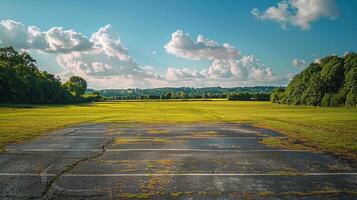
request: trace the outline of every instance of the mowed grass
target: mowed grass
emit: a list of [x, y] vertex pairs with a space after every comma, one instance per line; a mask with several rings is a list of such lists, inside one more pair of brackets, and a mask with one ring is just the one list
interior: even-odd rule
[[[103, 122], [146, 123], [180, 123], [209, 122], [228, 122], [251, 123], [261, 126], [277, 130], [287, 135], [294, 141], [298, 141], [308, 146], [312, 146], [325, 151], [356, 157], [357, 151], [357, 109], [353, 108], [326, 108], [299, 106], [281, 105], [264, 102], [222, 101], [166, 101], [162, 102], [107, 102], [87, 104], [69, 105], [38, 106], [34, 105], [28, 108], [0, 107], [0, 147], [10, 143], [21, 142], [52, 130], [80, 123]], [[272, 144], [280, 142], [271, 141]]]

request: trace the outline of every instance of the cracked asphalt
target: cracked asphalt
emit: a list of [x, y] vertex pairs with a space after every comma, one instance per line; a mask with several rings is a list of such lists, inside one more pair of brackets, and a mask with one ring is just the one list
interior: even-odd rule
[[269, 147], [259, 142], [266, 137], [284, 137], [276, 132], [244, 124], [225, 123], [213, 124], [132, 124], [109, 123], [105, 124], [83, 124], [53, 132], [24, 144], [9, 145], [0, 155], [0, 199], [198, 199], [202, 200], [217, 199], [317, 199], [325, 200], [334, 199], [357, 199], [357, 164], [353, 161], [323, 153], [304, 150], [285, 149]]

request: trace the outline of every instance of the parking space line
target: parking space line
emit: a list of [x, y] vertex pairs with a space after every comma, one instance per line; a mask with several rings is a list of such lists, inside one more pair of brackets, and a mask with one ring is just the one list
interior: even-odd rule
[[[272, 173], [170, 173], [156, 174], [158, 173], [152, 174], [148, 173], [130, 174], [122, 174], [118, 173], [112, 174], [63, 174], [60, 176], [67, 177], [139, 177], [162, 176], [333, 176], [348, 175], [357, 176], [357, 172], [350, 172], [346, 173], [340, 172], [342, 173], [297, 173], [296, 175], [292, 174]], [[56, 176], [56, 174], [52, 173], [45, 174], [31, 173], [0, 173], [0, 176]]]
[[[299, 150], [279, 149], [272, 149], [252, 150], [241, 150], [235, 149], [237, 150], [231, 149], [106, 149], [107, 152], [120, 152], [141, 151], [177, 151], [204, 152], [307, 152], [310, 150]], [[47, 152], [95, 152], [102, 151], [102, 149], [68, 149], [62, 148], [64, 149], [57, 148], [45, 149], [47, 148], [41, 149], [28, 148], [24, 149], [12, 149], [8, 148], [4, 150], [9, 152], [13, 151], [17, 151], [21, 152], [26, 151]]]
[[108, 149], [105, 151], [112, 152], [119, 152], [124, 151], [122, 152], [133, 151], [182, 151], [201, 152], [304, 152], [309, 150], [297, 150], [279, 149], [271, 149], [253, 150], [247, 150], [229, 149]]
[[6, 150], [5, 148], [5, 152], [17, 152], [15, 151], [22, 152], [27, 152], [25, 151], [32, 152], [100, 152], [104, 150], [100, 149], [61, 149], [57, 148], [45, 149], [46, 148], [42, 149], [27, 148], [21, 149], [11, 149], [7, 148]]
[[[130, 136], [123, 137], [117, 136], [112, 137], [110, 136], [74, 136], [70, 135], [72, 136], [47, 136], [44, 138], [58, 138], [80, 139], [113, 139], [111, 138], [120, 139], [146, 139], [165, 138], [171, 138], [190, 139], [259, 139], [263, 138], [272, 137], [273, 136], [238, 136], [234, 137], [230, 136], [160, 136], [162, 137], [156, 136]], [[276, 138], [288, 138], [284, 136], [280, 137], [273, 137]]]

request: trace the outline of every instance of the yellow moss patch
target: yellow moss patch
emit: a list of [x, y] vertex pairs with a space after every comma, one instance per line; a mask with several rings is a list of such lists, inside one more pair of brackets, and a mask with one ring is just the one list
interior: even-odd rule
[[263, 192], [258, 192], [258, 195], [264, 197], [273, 195], [274, 193], [269, 191], [265, 191]]
[[166, 160], [158, 160], [158, 164], [159, 162], [162, 166], [163, 165], [167, 167], [170, 167], [173, 163], [173, 161], [168, 159], [164, 159]]
[[119, 138], [115, 140], [115, 144], [143, 144], [148, 143], [152, 144], [169, 143], [174, 143], [185, 142], [182, 140], [174, 140], [176, 141], [169, 139], [159, 138], [147, 139], [149, 138], [142, 139], [144, 138]]
[[195, 192], [191, 192], [190, 191], [186, 192], [170, 192], [170, 195], [175, 198], [179, 198], [178, 197], [187, 195], [191, 195]]
[[356, 191], [348, 190], [342, 190], [330, 188], [322, 188], [321, 190], [309, 191], [304, 192], [300, 191], [294, 191], [278, 193], [272, 192], [261, 192], [257, 194], [260, 196], [285, 196], [289, 195], [298, 196], [306, 196], [325, 195], [337, 195], [343, 193], [348, 194], [357, 195], [357, 193]]
[[153, 129], [146, 131], [151, 134], [165, 134], [170, 132], [171, 131], [160, 129]]
[[351, 167], [345, 164], [329, 164], [328, 167], [329, 171], [337, 172], [340, 171], [346, 171], [351, 170]]
[[291, 139], [287, 138], [269, 137], [265, 138], [260, 142], [266, 145], [274, 147], [278, 147], [287, 149], [300, 150], [313, 150], [312, 148], [302, 145], [302, 143], [296, 140]]
[[120, 170], [120, 172], [135, 172], [139, 171], [139, 168], [137, 162], [128, 160], [105, 160], [101, 162], [104, 162], [106, 164], [110, 164], [110, 165], [118, 167]]
[[135, 194], [127, 193], [123, 193], [125, 194], [120, 194], [119, 197], [121, 197], [129, 199], [148, 199], [152, 196], [158, 194], [156, 193], [141, 193]]

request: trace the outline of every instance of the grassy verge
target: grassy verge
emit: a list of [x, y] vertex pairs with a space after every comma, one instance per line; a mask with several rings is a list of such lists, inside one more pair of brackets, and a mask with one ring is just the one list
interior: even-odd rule
[[[306, 146], [311, 146], [329, 152], [337, 153], [354, 157], [357, 152], [357, 109], [345, 108], [321, 108], [272, 104], [268, 102], [217, 101], [192, 101], [182, 102], [178, 101], [168, 102], [157, 102], [108, 102], [88, 104], [70, 105], [55, 105], [47, 106], [36, 105], [4, 106], [0, 107], [0, 147], [10, 143], [19, 142], [30, 139], [48, 131], [79, 123], [90, 122], [112, 122], [135, 123], [169, 123], [214, 122], [229, 122], [254, 123], [258, 125], [277, 130], [289, 136], [290, 141], [297, 141]], [[282, 143], [286, 146], [286, 141], [269, 141], [268, 139], [267, 144], [271, 143], [272, 145]]]

